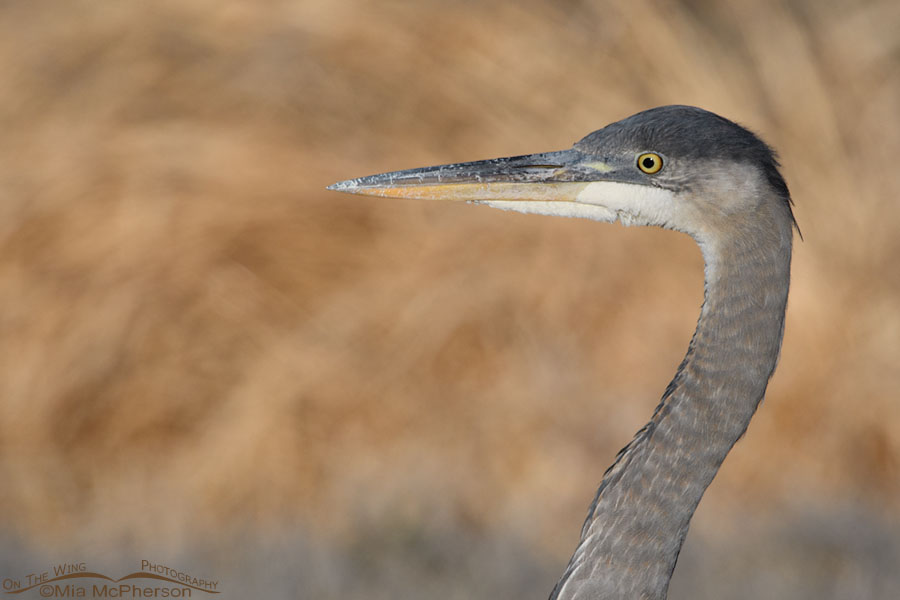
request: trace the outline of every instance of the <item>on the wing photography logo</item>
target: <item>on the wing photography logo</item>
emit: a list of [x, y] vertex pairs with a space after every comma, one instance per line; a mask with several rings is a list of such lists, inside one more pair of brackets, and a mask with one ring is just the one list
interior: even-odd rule
[[187, 598], [220, 593], [217, 580], [200, 578], [181, 570], [147, 560], [141, 560], [140, 570], [115, 578], [90, 570], [86, 562], [77, 562], [54, 565], [48, 570], [28, 573], [21, 577], [4, 577], [2, 581], [2, 591], [7, 594], [27, 598], [33, 597], [50, 598]]

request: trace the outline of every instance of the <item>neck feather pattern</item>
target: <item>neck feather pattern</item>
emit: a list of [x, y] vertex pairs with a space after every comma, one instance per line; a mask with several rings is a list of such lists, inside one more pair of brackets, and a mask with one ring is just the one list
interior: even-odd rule
[[743, 434], [765, 393], [768, 381], [775, 368], [782, 339], [789, 281], [791, 234], [769, 231], [756, 236], [740, 236], [726, 245], [701, 243], [706, 263], [704, 301], [697, 327], [685, 357], [650, 420], [619, 453], [613, 465], [606, 471], [583, 527], [580, 542], [564, 574], [551, 595], [551, 600], [612, 599], [663, 600], [691, 519], [700, 499], [732, 447]]

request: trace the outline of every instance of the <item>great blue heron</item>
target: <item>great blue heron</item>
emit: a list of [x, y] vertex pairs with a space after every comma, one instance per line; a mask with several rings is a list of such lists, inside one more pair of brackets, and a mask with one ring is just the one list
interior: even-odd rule
[[339, 182], [328, 189], [388, 197], [462, 200], [520, 212], [587, 218], [607, 222], [658, 226], [687, 233], [700, 245], [705, 261], [705, 292], [697, 327], [684, 358], [650, 420], [618, 454], [612, 466], [605, 472], [582, 529], [580, 541], [565, 571], [551, 593], [551, 600], [594, 599], [663, 599], [696, 506], [731, 448], [746, 430], [776, 366], [782, 340], [789, 285], [794, 220], [789, 193], [774, 152], [754, 134], [727, 119], [696, 107], [666, 106], [641, 112], [590, 134], [568, 150], [392, 172]]

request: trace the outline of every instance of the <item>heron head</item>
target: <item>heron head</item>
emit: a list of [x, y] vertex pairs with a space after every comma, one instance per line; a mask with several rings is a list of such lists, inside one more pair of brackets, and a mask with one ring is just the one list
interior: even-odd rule
[[634, 225], [653, 225], [686, 232], [702, 243], [747, 224], [783, 220], [793, 224], [789, 194], [773, 151], [749, 130], [710, 112], [689, 106], [665, 106], [644, 111], [593, 132], [567, 150], [398, 171], [343, 181], [328, 187], [333, 190], [386, 197], [461, 200], [519, 212], [575, 217]]

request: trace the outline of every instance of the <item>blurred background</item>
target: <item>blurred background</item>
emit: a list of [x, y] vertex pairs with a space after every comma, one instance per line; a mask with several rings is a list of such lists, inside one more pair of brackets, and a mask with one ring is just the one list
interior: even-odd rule
[[699, 105], [750, 127], [779, 150], [804, 239], [796, 247], [784, 350], [766, 401], [698, 508], [672, 584], [669, 598], [900, 598], [900, 324], [900, 4], [893, 0], [847, 1], [518, 2], [347, 0], [283, 2], [19, 2], [0, 6], [0, 577], [21, 576], [63, 561], [85, 561], [91, 569], [119, 577], [147, 558], [218, 581], [224, 597], [367, 598], [546, 598], [574, 548], [586, 510], [605, 468], [649, 417], [688, 345], [702, 298], [702, 259], [691, 239], [672, 232], [514, 214], [479, 207], [353, 197], [325, 191], [330, 182], [382, 171], [566, 148], [589, 132], [645, 108], [672, 103]]

